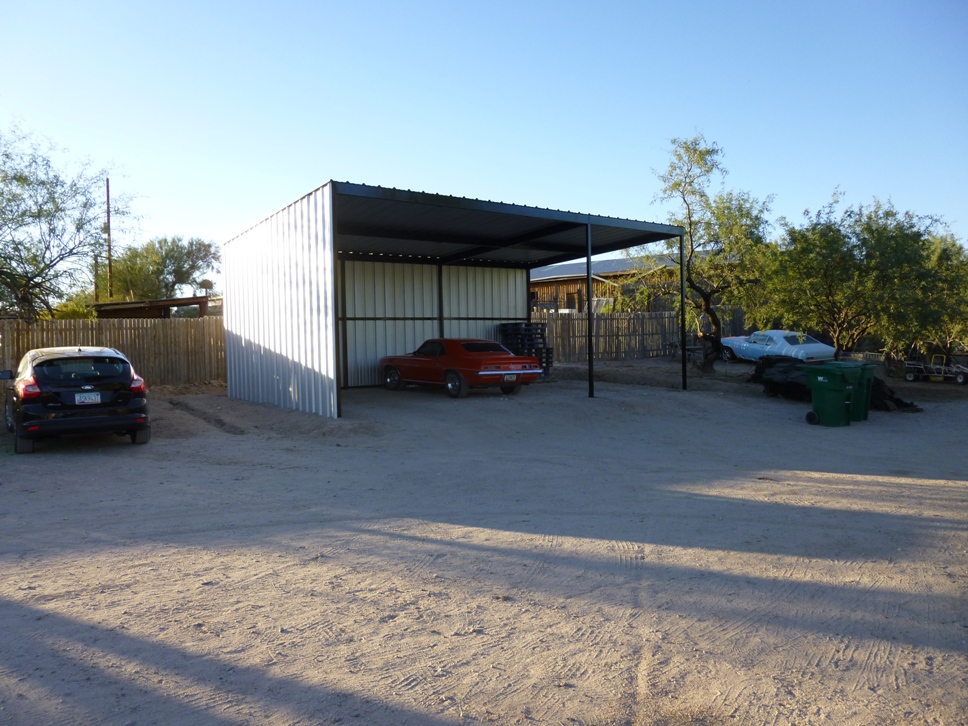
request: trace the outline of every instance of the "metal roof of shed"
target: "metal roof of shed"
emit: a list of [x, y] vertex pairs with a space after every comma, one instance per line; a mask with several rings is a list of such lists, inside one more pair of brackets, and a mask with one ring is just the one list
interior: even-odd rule
[[435, 194], [332, 181], [337, 253], [345, 259], [382, 258], [387, 261], [401, 261], [430, 264], [501, 267], [528, 269], [583, 257], [588, 253], [587, 225], [591, 225], [591, 255], [601, 254], [677, 237], [683, 230], [676, 226]]
[[[586, 262], [583, 260], [578, 262], [565, 263], [551, 266], [536, 268], [532, 270], [530, 278], [533, 282], [546, 280], [582, 277], [586, 275]], [[592, 275], [617, 274], [627, 274], [635, 271], [635, 264], [626, 259], [592, 260]]]

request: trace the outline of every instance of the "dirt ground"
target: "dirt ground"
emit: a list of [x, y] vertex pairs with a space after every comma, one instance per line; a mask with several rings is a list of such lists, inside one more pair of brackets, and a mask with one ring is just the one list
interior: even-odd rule
[[554, 724], [598, 726], [968, 724], [968, 457], [965, 452], [968, 386], [889, 381], [901, 397], [922, 405], [923, 413], [870, 413], [870, 420], [835, 429], [805, 424], [809, 404], [770, 397], [744, 380], [748, 367], [732, 364], [679, 390], [676, 364], [653, 362], [599, 367], [594, 399], [574, 366], [514, 397], [476, 392], [459, 401], [432, 389], [346, 391], [343, 418], [336, 421], [228, 399], [221, 388], [153, 389], [153, 440], [142, 448], [118, 437], [71, 438], [40, 444], [33, 455], [14, 456], [10, 435], [0, 439], [0, 724], [378, 724]]

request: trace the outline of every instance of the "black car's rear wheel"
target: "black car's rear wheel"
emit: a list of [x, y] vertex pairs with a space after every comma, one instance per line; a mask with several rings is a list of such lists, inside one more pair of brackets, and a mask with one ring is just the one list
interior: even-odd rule
[[384, 376], [385, 378], [385, 385], [387, 389], [392, 391], [400, 389], [402, 385], [402, 379], [398, 370], [391, 366], [386, 368]]
[[130, 438], [133, 444], [142, 445], [146, 444], [150, 441], [151, 435], [151, 431], [150, 426], [143, 429], [135, 430], [130, 433]]
[[505, 385], [500, 387], [500, 390], [506, 395], [515, 395], [520, 392], [522, 388], [522, 384], [515, 384], [513, 385]]
[[34, 440], [27, 437], [15, 436], [14, 449], [16, 454], [31, 454], [34, 450]]
[[469, 387], [461, 374], [456, 371], [448, 371], [445, 376], [445, 385], [448, 395], [454, 398], [458, 398], [465, 397], [469, 391]]
[[908, 382], [916, 382], [919, 378], [918, 374], [913, 371], [907, 371], [904, 375], [904, 379]]

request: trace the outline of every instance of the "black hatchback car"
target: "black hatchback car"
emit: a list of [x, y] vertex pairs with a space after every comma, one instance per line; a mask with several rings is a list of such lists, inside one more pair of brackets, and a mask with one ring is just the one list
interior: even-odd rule
[[5, 393], [4, 411], [7, 429], [15, 434], [15, 453], [32, 453], [36, 439], [69, 434], [90, 434], [110, 432], [129, 436], [133, 444], [146, 444], [150, 439], [146, 382], [137, 375], [126, 357], [116, 349], [97, 347], [60, 347], [30, 350], [22, 359], [17, 371], [0, 371], [0, 380], [14, 380]]

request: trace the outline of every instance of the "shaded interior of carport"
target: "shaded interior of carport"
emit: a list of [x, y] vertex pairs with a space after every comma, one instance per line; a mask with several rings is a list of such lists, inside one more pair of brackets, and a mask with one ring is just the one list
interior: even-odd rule
[[[682, 227], [426, 193], [338, 182], [333, 182], [335, 245], [339, 260], [374, 259], [441, 266], [475, 266], [530, 270], [534, 268], [585, 257], [589, 263], [591, 256], [679, 238], [681, 251]], [[594, 396], [594, 325], [588, 325], [589, 396]], [[686, 388], [686, 367], [682, 365], [682, 387]], [[684, 317], [679, 337], [685, 339]], [[590, 263], [587, 284], [591, 290]], [[445, 335], [441, 320], [439, 336]]]
[[[682, 228], [674, 226], [441, 195], [330, 181], [236, 236], [224, 245], [226, 356], [229, 396], [330, 416], [341, 416], [341, 389], [380, 383], [376, 362], [382, 354], [404, 354], [431, 337], [494, 337], [501, 323], [528, 321], [530, 269], [561, 262], [679, 238], [681, 272]], [[594, 321], [588, 327], [589, 395], [594, 395]], [[586, 289], [592, 290], [590, 266]], [[684, 317], [680, 317], [681, 335], [684, 339]]]

